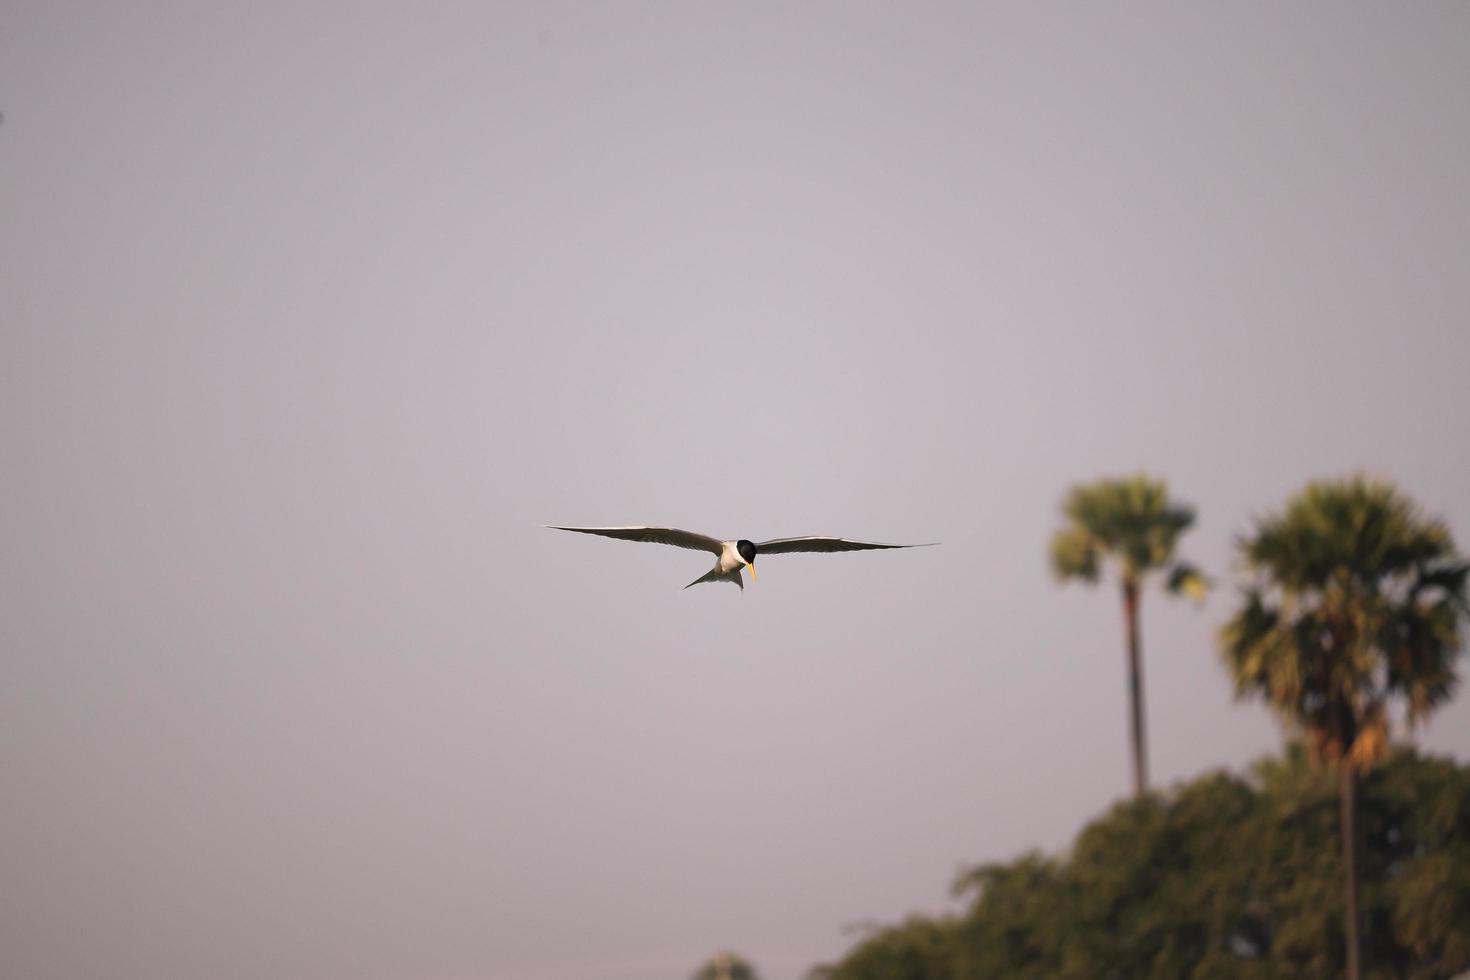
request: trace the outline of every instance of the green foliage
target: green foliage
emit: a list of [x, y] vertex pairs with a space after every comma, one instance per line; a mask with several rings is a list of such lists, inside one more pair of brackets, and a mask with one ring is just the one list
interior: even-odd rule
[[[1065, 525], [1054, 534], [1051, 545], [1051, 563], [1056, 576], [1063, 581], [1074, 578], [1095, 583], [1105, 562], [1116, 562], [1123, 580], [1137, 584], [1146, 573], [1166, 568], [1172, 560], [1177, 538], [1195, 521], [1192, 507], [1169, 500], [1165, 482], [1139, 474], [1132, 477], [1102, 480], [1072, 487], [1061, 505]], [[1170, 571], [1171, 588], [1202, 596], [1207, 583], [1201, 573], [1185, 564]]]
[[950, 939], [952, 928], [950, 923], [915, 917], [899, 925], [873, 930], [839, 966], [817, 966], [808, 975], [808, 980], [902, 980], [952, 980], [951, 963], [953, 956]]
[[1072, 890], [1062, 874], [1062, 864], [1033, 851], [1010, 864], [985, 864], [959, 877], [954, 886], [956, 896], [974, 893], [976, 908], [983, 900], [986, 912], [962, 917], [953, 925], [954, 978], [1010, 975], [1023, 980], [1034, 980], [1059, 975]]
[[[917, 919], [870, 934], [837, 962], [817, 969], [812, 980], [965, 980], [1067, 978], [1336, 978], [1343, 969], [1341, 874], [1336, 784], [1296, 745], [1284, 757], [1259, 763], [1250, 779], [1213, 772], [1163, 793], [1119, 804], [1081, 831], [1069, 855], [1053, 859], [1036, 853], [967, 871], [955, 885], [969, 905], [958, 917]], [[1361, 799], [1364, 977], [1447, 978], [1470, 969], [1470, 767], [1400, 749], [1363, 781]]]
[[691, 980], [760, 980], [753, 965], [742, 957], [730, 952], [720, 952], [700, 966], [691, 976]]
[[1179, 562], [1170, 569], [1166, 582], [1166, 590], [1172, 594], [1182, 594], [1198, 603], [1203, 601], [1207, 594], [1210, 584], [1208, 578], [1194, 566], [1186, 562]]
[[1458, 556], [1446, 525], [1427, 518], [1389, 483], [1360, 478], [1312, 483], [1279, 514], [1264, 519], [1238, 546], [1249, 576], [1239, 611], [1221, 631], [1221, 651], [1240, 697], [1262, 696], [1283, 719], [1306, 730], [1316, 757], [1329, 761], [1346, 755], [1363, 770], [1377, 757], [1388, 739], [1386, 701], [1401, 695], [1412, 725], [1449, 697], [1456, 682], [1454, 667], [1462, 646], [1461, 623], [1467, 607], [1466, 582], [1470, 567]]

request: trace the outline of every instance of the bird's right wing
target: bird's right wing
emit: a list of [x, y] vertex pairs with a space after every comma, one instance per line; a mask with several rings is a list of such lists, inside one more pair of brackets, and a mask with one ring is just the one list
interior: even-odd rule
[[828, 536], [805, 536], [799, 537], [777, 539], [756, 543], [757, 554], [808, 553], [826, 553], [865, 550], [909, 548], [932, 546], [932, 543], [912, 545], [864, 542]]
[[557, 529], [639, 542], [664, 544], [694, 550], [706, 551], [719, 556], [723, 551], [723, 543], [715, 538], [679, 529], [641, 526], [619, 527], [580, 527], [546, 526], [551, 529]]

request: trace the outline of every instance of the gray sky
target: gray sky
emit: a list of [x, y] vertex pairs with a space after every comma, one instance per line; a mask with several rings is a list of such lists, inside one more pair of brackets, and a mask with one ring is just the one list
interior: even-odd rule
[[[1057, 589], [1044, 560], [1068, 483], [1146, 467], [1201, 510], [1183, 553], [1228, 578], [1230, 540], [1311, 478], [1366, 468], [1393, 477], [1469, 545], [1470, 11], [1464, 4], [1068, 6], [596, 4], [326, 5], [9, 3], [0, 8], [0, 724], [0, 975], [21, 978], [281, 980], [628, 980], [684, 976], [715, 949], [733, 947], [782, 980], [849, 946], [845, 925], [947, 908], [947, 885], [961, 865], [1059, 846], [1128, 787], [1121, 616], [1113, 590]], [[1147, 596], [1144, 641], [1153, 773], [1161, 784], [1274, 751], [1280, 734], [1262, 708], [1234, 705], [1212, 639], [1233, 601], [1225, 588], [1200, 609]], [[725, 585], [678, 590], [708, 566], [704, 555], [544, 531], [541, 523], [665, 523], [728, 537], [825, 533], [945, 545], [902, 553], [770, 558], [743, 595]], [[1427, 747], [1470, 757], [1470, 696], [1462, 695], [1421, 734]]]

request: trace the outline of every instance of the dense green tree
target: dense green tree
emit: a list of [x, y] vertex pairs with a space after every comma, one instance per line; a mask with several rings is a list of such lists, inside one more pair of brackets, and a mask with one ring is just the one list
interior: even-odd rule
[[691, 980], [760, 980], [754, 967], [750, 962], [732, 952], [722, 951], [700, 966], [692, 975]]
[[1148, 792], [1148, 782], [1139, 604], [1140, 593], [1149, 575], [1162, 572], [1167, 590], [1202, 598], [1208, 586], [1206, 578], [1192, 566], [1173, 559], [1177, 538], [1194, 523], [1194, 509], [1169, 499], [1165, 482], [1141, 474], [1129, 478], [1109, 479], [1072, 487], [1061, 506], [1065, 524], [1053, 534], [1050, 553], [1053, 571], [1062, 582], [1077, 578], [1090, 583], [1097, 581], [1105, 564], [1115, 565], [1121, 589], [1125, 621], [1130, 707], [1130, 729], [1135, 796]]
[[914, 917], [899, 925], [871, 930], [839, 966], [818, 966], [809, 972], [808, 980], [935, 980], [951, 980], [954, 955], [951, 943], [952, 927], [949, 922]]
[[1014, 862], [986, 864], [960, 876], [952, 888], [956, 897], [975, 895], [971, 913], [953, 925], [954, 978], [1008, 976], [1023, 980], [1037, 980], [1062, 975], [1062, 963], [1073, 894], [1063, 872], [1063, 864], [1032, 851]]
[[[1334, 980], [1344, 972], [1336, 778], [1310, 761], [1308, 748], [1297, 744], [1282, 757], [1258, 763], [1249, 779], [1213, 772], [1165, 793], [1119, 803], [1080, 833], [1069, 854], [1054, 859], [1033, 852], [1008, 863], [986, 865], [961, 875], [955, 889], [969, 904], [961, 915], [937, 919], [918, 918], [871, 932], [839, 961], [813, 970], [810, 980], [1089, 980], [1112, 977], [1205, 980], [1280, 978]], [[1362, 779], [1364, 970], [1370, 979], [1442, 980], [1470, 970], [1470, 767], [1400, 749]]]
[[1221, 651], [1241, 697], [1261, 697], [1287, 722], [1304, 731], [1313, 761], [1333, 766], [1338, 775], [1345, 959], [1348, 980], [1361, 976], [1356, 794], [1358, 781], [1381, 756], [1388, 741], [1388, 701], [1402, 699], [1411, 726], [1449, 697], [1454, 685], [1470, 567], [1458, 556], [1446, 525], [1425, 516], [1389, 483], [1355, 478], [1312, 483], [1279, 514], [1264, 518], [1238, 546], [1248, 577], [1240, 609], [1221, 631]]

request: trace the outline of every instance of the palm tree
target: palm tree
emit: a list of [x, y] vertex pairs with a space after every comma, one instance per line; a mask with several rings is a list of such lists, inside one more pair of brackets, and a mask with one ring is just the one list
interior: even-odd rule
[[1173, 560], [1177, 538], [1194, 523], [1193, 507], [1168, 500], [1166, 483], [1140, 474], [1129, 478], [1109, 479], [1072, 487], [1061, 505], [1066, 524], [1054, 533], [1051, 544], [1051, 563], [1056, 576], [1063, 581], [1077, 578], [1090, 583], [1098, 581], [1104, 563], [1115, 564], [1121, 586], [1126, 629], [1135, 796], [1142, 796], [1148, 789], [1139, 621], [1139, 596], [1145, 580], [1152, 572], [1166, 572], [1165, 587], [1172, 593], [1185, 592], [1199, 601], [1208, 589], [1207, 579], [1191, 565]]
[[1449, 530], [1441, 521], [1429, 519], [1390, 483], [1360, 477], [1311, 484], [1280, 513], [1258, 522], [1253, 534], [1237, 542], [1247, 576], [1240, 609], [1221, 631], [1220, 651], [1234, 680], [1237, 697], [1261, 696], [1288, 724], [1302, 728], [1315, 762], [1337, 767], [1340, 805], [1347, 977], [1360, 977], [1355, 817], [1357, 777], [1383, 756], [1389, 732], [1387, 701], [1402, 698], [1411, 728], [1449, 697], [1456, 682], [1454, 663], [1462, 645], [1461, 624], [1467, 611], [1466, 584], [1470, 566], [1457, 554]]

